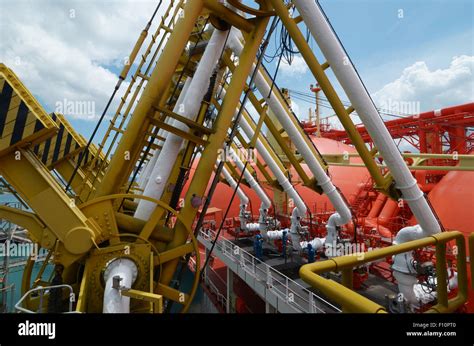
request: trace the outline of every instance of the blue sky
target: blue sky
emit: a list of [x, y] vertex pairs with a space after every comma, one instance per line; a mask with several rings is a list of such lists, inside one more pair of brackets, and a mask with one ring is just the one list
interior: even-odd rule
[[[424, 62], [435, 78], [435, 70], [448, 70], [453, 57], [465, 55], [472, 57], [474, 50], [474, 2], [466, 0], [335, 0], [320, 0], [321, 5], [355, 65], [369, 92], [375, 93], [401, 76], [404, 70], [417, 62]], [[289, 73], [278, 76], [278, 84], [293, 89], [308, 92], [308, 85], [315, 81], [309, 71], [295, 75], [289, 69]], [[455, 98], [437, 102], [431, 98], [419, 97], [421, 112], [463, 101]], [[472, 74], [470, 83], [463, 78], [462, 85], [457, 86], [454, 80], [450, 88], [463, 88], [469, 95], [464, 102], [474, 101]], [[305, 109], [311, 105], [295, 100]], [[325, 61], [319, 53], [317, 55], [321, 62]], [[325, 114], [330, 114], [332, 110], [327, 110]], [[469, 66], [472, 73], [472, 62]]]
[[[321, 0], [320, 2], [376, 103], [384, 103], [388, 100], [418, 102], [421, 112], [474, 100], [472, 69], [474, 64], [474, 2], [470, 0]], [[100, 114], [115, 84], [120, 62], [130, 51], [157, 3], [153, 0], [60, 1], [50, 0], [2, 0], [0, 7], [0, 59], [13, 69], [48, 111], [54, 110], [55, 103], [64, 99], [93, 101], [96, 106], [95, 113]], [[282, 66], [278, 74], [278, 86], [309, 93], [309, 85], [315, 82], [303, 61], [297, 57], [292, 66]], [[88, 138], [95, 125], [96, 118], [86, 119], [66, 114], [76, 129]], [[299, 118], [306, 118], [309, 104], [296, 99], [295, 110]], [[100, 140], [108, 124], [106, 120], [94, 142]], [[272, 72], [276, 65], [275, 61], [267, 66]], [[268, 49], [269, 54], [275, 49], [273, 42]], [[333, 114], [330, 109], [325, 109], [323, 115]], [[324, 61], [320, 53], [316, 51], [317, 57]], [[110, 111], [117, 107], [117, 100]], [[69, 15], [74, 10], [74, 19]], [[399, 18], [402, 9], [404, 18]], [[119, 94], [125, 90], [126, 83]]]

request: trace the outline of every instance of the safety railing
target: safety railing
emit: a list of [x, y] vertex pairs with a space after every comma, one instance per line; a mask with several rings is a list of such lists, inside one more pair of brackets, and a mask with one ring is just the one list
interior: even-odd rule
[[[74, 296], [73, 289], [70, 285], [64, 284], [56, 285], [42, 287], [38, 287], [31, 289], [24, 294], [21, 298], [15, 305], [15, 309], [19, 312], [34, 314], [35, 313], [41, 313], [45, 312], [43, 306], [45, 298], [49, 294], [51, 289], [59, 289], [66, 288], [69, 290], [68, 309], [67, 313], [76, 313], [73, 310], [73, 306]], [[37, 311], [35, 311], [22, 307], [23, 302], [34, 292], [38, 292], [39, 296], [39, 305]]]
[[227, 300], [227, 299], [219, 290], [212, 280], [208, 280], [207, 283], [208, 286], [210, 290], [216, 297], [218, 303], [220, 304], [221, 308], [226, 308]]
[[[208, 275], [209, 272], [213, 273], [214, 277], [216, 277], [224, 287], [227, 287], [227, 284], [210, 265], [206, 270], [206, 281], [205, 281], [208, 286], [210, 290], [216, 297], [218, 303], [220, 304], [221, 308], [226, 309], [227, 299], [225, 295], [223, 295], [217, 286], [214, 282], [210, 275]], [[194, 258], [190, 256], [188, 263], [188, 267], [193, 271], [195, 270], [196, 266], [196, 262]]]
[[[429, 246], [436, 246], [436, 261], [437, 289], [437, 303], [426, 312], [453, 312], [463, 305], [467, 299], [467, 289], [468, 285], [466, 259], [465, 239], [463, 234], [456, 231], [439, 233], [428, 237], [363, 253], [338, 257], [328, 260], [304, 265], [300, 269], [301, 278], [335, 302], [341, 305], [344, 312], [375, 313], [386, 313], [385, 308], [352, 290], [352, 277], [354, 268], [373, 261], [402, 253]], [[456, 251], [458, 282], [458, 291], [455, 297], [448, 300], [447, 288], [446, 243], [452, 240], [456, 241]], [[342, 272], [342, 284], [322, 277], [318, 274], [335, 271]]]
[[[239, 264], [240, 268], [259, 282], [264, 282], [267, 290], [269, 290], [297, 311], [308, 313], [340, 312], [341, 310], [323, 298], [310, 291], [285, 275], [236, 245], [229, 240], [219, 236], [214, 249], [221, 252], [222, 254], [233, 262]], [[215, 232], [209, 230], [207, 231], [201, 230], [198, 236], [207, 241], [211, 242], [215, 240]]]

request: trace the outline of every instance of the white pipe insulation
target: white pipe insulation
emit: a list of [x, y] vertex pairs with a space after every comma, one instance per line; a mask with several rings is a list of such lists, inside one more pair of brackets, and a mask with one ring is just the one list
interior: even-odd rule
[[107, 264], [104, 274], [105, 285], [103, 303], [103, 313], [130, 313], [130, 297], [123, 296], [118, 288], [113, 288], [114, 277], [120, 277], [120, 287], [131, 288], [136, 279], [138, 272], [136, 264], [131, 260], [127, 258], [117, 258]]
[[[226, 41], [228, 31], [214, 30], [204, 52], [192, 79], [191, 83], [182, 103], [176, 105], [176, 113], [189, 119], [194, 119], [198, 113], [203, 99], [209, 88], [211, 76], [218, 63]], [[144, 195], [160, 200], [177, 157], [183, 143], [184, 139], [172, 133], [169, 133], [164, 144], [151, 175], [151, 178], [145, 188]], [[156, 206], [155, 203], [141, 199], [135, 213], [135, 217], [144, 220], [148, 220]], [[178, 121], [174, 121], [174, 127], [188, 132], [188, 127], [184, 124]]]
[[[257, 88], [267, 103], [272, 112], [273, 112], [291, 139], [298, 151], [303, 157], [306, 163], [317, 181], [317, 183], [328, 197], [336, 211], [337, 217], [334, 218], [338, 226], [348, 223], [351, 219], [352, 215], [350, 210], [346, 203], [319, 162], [316, 158], [301, 134], [296, 125], [292, 120], [292, 115], [288, 113], [284, 106], [282, 105], [275, 92], [268, 83], [260, 70], [258, 70], [254, 81]], [[236, 55], [240, 55], [243, 49], [243, 46], [239, 38], [241, 35], [239, 31], [234, 28], [231, 32], [229, 39], [229, 45]]]
[[[259, 138], [256, 142], [256, 148], [259, 155], [261, 155], [263, 160], [268, 166], [285, 192], [289, 197], [293, 199], [296, 208], [298, 212], [299, 217], [305, 217], [307, 210], [307, 208], [304, 202], [298, 193], [289, 181], [286, 175], [282, 172], [280, 168]], [[251, 127], [243, 117], [241, 116], [239, 124], [244, 132], [248, 138], [253, 138], [254, 132]]]
[[[414, 261], [413, 252], [406, 252], [393, 256], [393, 263], [392, 265], [393, 275], [397, 281], [399, 290], [410, 305], [411, 308], [420, 307], [420, 305], [428, 303], [436, 298], [436, 292], [426, 293], [419, 283], [416, 276], [417, 272], [414, 266]], [[426, 234], [420, 225], [416, 225], [403, 228], [397, 234], [393, 243], [396, 244], [401, 244], [410, 241], [420, 239], [427, 236]], [[453, 276], [449, 281], [449, 288], [452, 289], [457, 287], [457, 273], [455, 271]]]
[[[264, 77], [260, 69], [257, 73], [254, 81], [257, 88], [264, 97], [268, 105], [290, 137], [295, 146], [303, 157], [308, 166], [321, 187], [332, 203], [336, 210], [340, 214], [342, 222], [346, 223], [351, 220], [351, 213], [347, 205], [314, 155], [302, 136], [295, 124], [291, 119], [292, 117], [283, 106], [273, 90]], [[230, 40], [230, 47], [238, 55], [242, 52], [243, 46], [238, 37], [240, 33], [236, 30], [232, 30]], [[266, 97], [270, 94], [270, 97]]]
[[[245, 231], [249, 231], [249, 225], [246, 218], [246, 211], [249, 201], [247, 196], [234, 179], [230, 173], [226, 168], [227, 167], [222, 167], [222, 173], [232, 189], [237, 189], [237, 193], [239, 197], [240, 203], [239, 210], [240, 210], [239, 214], [240, 226], [241, 230]], [[219, 166], [219, 160], [217, 160], [217, 166]], [[254, 226], [250, 226], [253, 231]]]
[[[240, 187], [237, 187], [237, 182], [234, 179], [230, 173], [225, 167], [222, 168], [222, 173], [224, 177], [229, 184], [231, 188], [235, 190], [237, 188], [237, 193], [239, 197], [241, 207], [243, 205], [247, 206], [249, 204], [249, 200], [244, 191]], [[219, 161], [217, 161], [217, 165], [219, 165]]]
[[[239, 170], [244, 172], [244, 177], [247, 182], [254, 191], [255, 191], [261, 202], [259, 213], [259, 224], [258, 229], [263, 232], [266, 230], [267, 226], [266, 219], [267, 219], [268, 211], [271, 206], [271, 202], [264, 190], [252, 175], [247, 169], [244, 170], [245, 165], [244, 164], [239, 157], [232, 148], [229, 148], [229, 151], [232, 156], [232, 158]], [[251, 224], [247, 224], [249, 230], [255, 230], [255, 226]]]
[[306, 248], [309, 243], [315, 251], [319, 250], [321, 248], [325, 245], [326, 239], [327, 238], [314, 238], [310, 241], [303, 241], [299, 244], [302, 248]]
[[241, 172], [244, 171], [244, 178], [250, 186], [256, 193], [261, 201], [261, 207], [268, 210], [271, 206], [271, 202], [264, 190], [252, 175], [247, 169], [244, 170], [244, 164], [235, 151], [231, 148], [229, 148], [229, 152], [232, 156], [234, 162]]
[[[141, 190], [145, 190], [145, 188], [148, 183], [149, 179], [156, 164], [156, 162], [161, 151], [160, 149], [154, 150], [152, 158], [148, 162], [141, 175], [138, 183]], [[185, 82], [176, 102], [176, 104], [173, 110], [175, 113], [179, 110], [179, 106], [183, 103], [184, 98], [189, 88], [189, 86], [192, 80], [192, 77], [188, 77]], [[168, 132], [160, 128], [158, 132], [158, 137], [165, 139], [159, 140], [157, 144], [162, 147], [167, 136]], [[170, 124], [174, 120], [168, 117], [165, 119], [165, 123]], [[139, 199], [136, 200], [138, 203]]]
[[[292, 242], [294, 242], [295, 249], [301, 250], [299, 246], [300, 238], [297, 229], [300, 224], [300, 219], [306, 215], [307, 208], [304, 202], [298, 193], [270, 154], [260, 139], [257, 139], [255, 146], [259, 155], [261, 156], [272, 172], [285, 193], [294, 201], [295, 207], [292, 212], [291, 221], [292, 226], [289, 232], [294, 234]], [[246, 118], [241, 117], [239, 123], [242, 129], [248, 138], [252, 138], [254, 135], [254, 131], [245, 119]], [[280, 232], [270, 234], [277, 236], [277, 233], [281, 239], [282, 231], [271, 231], [267, 232], [266, 229], [262, 231], [262, 236], [268, 240], [267, 233], [272, 232]], [[224, 98], [226, 94], [226, 90], [222, 87], [219, 91], [220, 98]], [[237, 115], [238, 111], [237, 109], [235, 113]]]
[[397, 188], [402, 191], [402, 196], [407, 202], [426, 235], [430, 235], [440, 232], [440, 226], [417, 183], [409, 170], [395, 144], [371, 98], [364, 86], [358, 74], [318, 3], [306, 0], [293, 0], [294, 4], [331, 67], [354, 108], [364, 124], [374, 143], [384, 159], [394, 178]]

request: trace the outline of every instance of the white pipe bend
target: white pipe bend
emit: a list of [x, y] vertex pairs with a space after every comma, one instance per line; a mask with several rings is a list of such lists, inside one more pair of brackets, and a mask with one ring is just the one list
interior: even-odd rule
[[127, 288], [131, 288], [136, 279], [138, 273], [138, 269], [135, 263], [131, 259], [125, 258], [117, 258], [108, 263], [104, 275], [104, 279], [106, 283], [104, 291], [103, 306], [103, 313], [130, 313], [130, 297], [122, 296], [122, 295], [119, 289], [113, 287], [114, 276], [118, 276], [121, 278], [120, 285]]

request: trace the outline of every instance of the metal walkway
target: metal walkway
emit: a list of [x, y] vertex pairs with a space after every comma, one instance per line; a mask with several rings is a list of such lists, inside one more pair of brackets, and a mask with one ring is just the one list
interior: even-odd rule
[[[309, 290], [301, 284], [290, 278], [266, 263], [260, 260], [231, 241], [222, 237], [219, 237], [213, 250], [213, 254], [223, 261], [228, 268], [243, 280], [267, 303], [274, 307], [277, 312], [284, 313], [323, 313], [340, 312], [341, 310], [324, 299]], [[204, 245], [206, 249], [210, 249], [215, 238], [215, 233], [211, 231], [206, 231], [200, 230], [197, 240]], [[279, 261], [269, 260], [272, 262], [284, 263], [282, 259]]]

